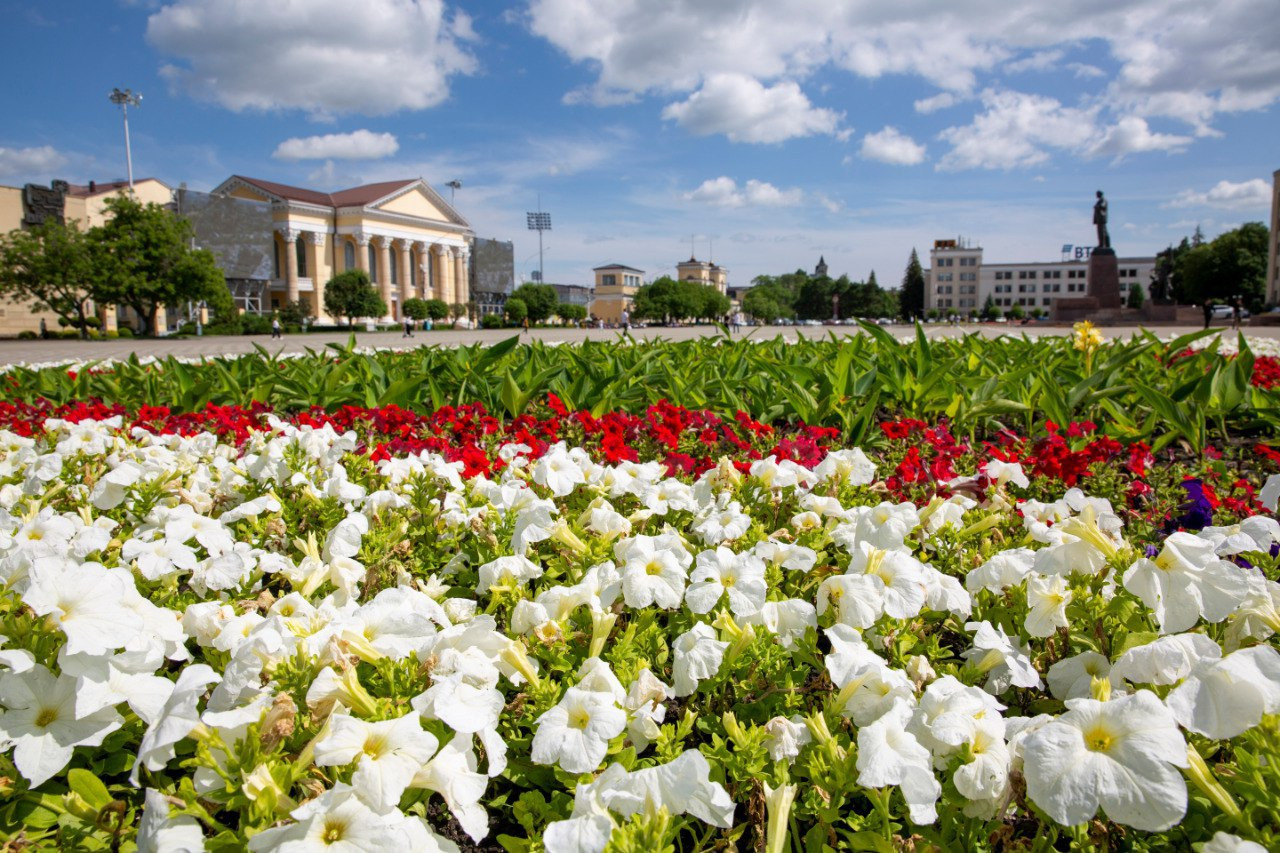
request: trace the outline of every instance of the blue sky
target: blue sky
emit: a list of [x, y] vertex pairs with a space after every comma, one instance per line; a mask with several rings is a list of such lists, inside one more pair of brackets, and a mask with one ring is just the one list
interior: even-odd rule
[[206, 190], [235, 173], [325, 190], [419, 175], [447, 194], [446, 181], [461, 180], [455, 204], [480, 236], [515, 240], [518, 276], [536, 269], [538, 245], [524, 218], [540, 202], [554, 222], [544, 241], [547, 279], [586, 284], [592, 266], [618, 261], [660, 276], [692, 252], [728, 267], [732, 284], [813, 265], [824, 254], [832, 272], [896, 284], [913, 246], [925, 257], [933, 239], [962, 236], [985, 247], [989, 261], [1053, 260], [1064, 243], [1089, 244], [1093, 191], [1107, 191], [1113, 243], [1121, 254], [1151, 254], [1201, 225], [1207, 236], [1268, 216], [1271, 173], [1280, 166], [1280, 22], [1272, 0], [1127, 0], [970, 0], [948, 4], [917, 0], [538, 0], [506, 3], [426, 0], [0, 0], [9, 91], [0, 136], [0, 183], [107, 180], [125, 175], [121, 120], [106, 94], [115, 86], [143, 92], [143, 105], [129, 114], [135, 174]]

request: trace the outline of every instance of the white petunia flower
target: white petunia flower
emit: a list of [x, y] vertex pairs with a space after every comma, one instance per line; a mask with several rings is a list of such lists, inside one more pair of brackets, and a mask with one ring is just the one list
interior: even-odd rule
[[996, 552], [985, 563], [969, 572], [965, 578], [965, 586], [968, 591], [975, 594], [983, 588], [995, 594], [1001, 594], [1008, 588], [1019, 585], [1031, 571], [1036, 552], [1026, 548], [1017, 548]]
[[674, 535], [651, 536], [641, 535], [615, 543], [615, 554], [621, 563], [622, 585], [624, 599], [628, 607], [639, 608], [654, 606], [669, 610], [679, 607], [682, 602], [688, 577], [687, 572], [694, 559]]
[[596, 770], [607, 753], [609, 741], [626, 730], [627, 715], [618, 705], [613, 694], [587, 690], [575, 686], [569, 688], [559, 702], [539, 717], [531, 748], [531, 759], [534, 763], [547, 765], [556, 764], [569, 773], [587, 773]]
[[201, 724], [197, 704], [208, 684], [218, 681], [219, 677], [207, 664], [196, 664], [183, 668], [166, 700], [144, 734], [138, 750], [138, 759], [133, 768], [130, 779], [136, 786], [140, 770], [144, 767], [152, 771], [161, 770], [176, 754], [175, 746]]
[[423, 730], [419, 716], [416, 711], [394, 719], [370, 722], [344, 715], [331, 717], [329, 732], [315, 744], [315, 762], [317, 766], [340, 766], [354, 763], [357, 767], [351, 781], [362, 799], [377, 811], [384, 812], [394, 808], [415, 775], [437, 750], [438, 742], [432, 733]]
[[757, 612], [764, 603], [767, 591], [764, 563], [752, 553], [737, 554], [721, 545], [713, 551], [703, 551], [696, 556], [696, 567], [690, 577], [691, 582], [684, 596], [690, 610], [698, 614], [708, 613], [727, 593], [730, 609], [735, 616], [744, 616]]
[[1114, 668], [1106, 657], [1097, 652], [1087, 651], [1062, 660], [1050, 666], [1046, 678], [1051, 694], [1062, 701], [1078, 698], [1091, 698], [1094, 679], [1104, 679], [1109, 680], [1113, 691], [1120, 692], [1123, 688], [1123, 679], [1118, 666]]
[[760, 626], [775, 634], [780, 645], [785, 649], [791, 649], [799, 639], [803, 637], [808, 630], [817, 628], [817, 617], [814, 605], [802, 599], [788, 599], [783, 601], [766, 601], [758, 612], [742, 618], [740, 624]]
[[857, 783], [865, 787], [880, 788], [895, 785], [899, 787], [908, 806], [911, 821], [918, 824], [932, 823], [937, 818], [936, 803], [942, 789], [933, 772], [930, 753], [906, 727], [913, 713], [909, 702], [899, 701], [876, 721], [858, 729]]
[[1264, 714], [1274, 714], [1280, 711], [1280, 653], [1270, 646], [1256, 646], [1231, 653], [1219, 660], [1203, 659], [1196, 664], [1187, 678], [1166, 697], [1165, 702], [1179, 723], [1186, 729], [1216, 740], [1230, 739], [1258, 725]]
[[1165, 685], [1175, 684], [1187, 677], [1198, 663], [1203, 660], [1215, 661], [1221, 658], [1223, 652], [1214, 641], [1202, 634], [1188, 633], [1160, 637], [1152, 642], [1129, 649], [1116, 661], [1111, 673], [1112, 679], [1123, 679], [1138, 684]]
[[875, 481], [876, 467], [860, 448], [833, 450], [814, 469], [813, 473], [819, 481], [832, 480], [839, 484], [855, 486], [867, 485]]
[[1028, 611], [1026, 616], [1025, 627], [1028, 634], [1033, 637], [1049, 637], [1059, 629], [1070, 627], [1065, 608], [1073, 600], [1073, 594], [1069, 588], [1066, 579], [1060, 575], [1048, 577], [1039, 575], [1031, 575], [1027, 581], [1027, 599]]
[[768, 721], [764, 727], [768, 737], [766, 747], [773, 761], [793, 762], [804, 746], [813, 739], [801, 715], [793, 715], [790, 719], [781, 716], [777, 716]]
[[501, 557], [479, 566], [476, 592], [486, 593], [501, 584], [511, 583], [521, 587], [528, 581], [542, 576], [543, 571], [542, 567], [523, 556], [511, 555]]
[[1250, 589], [1246, 572], [1233, 563], [1217, 558], [1213, 543], [1184, 532], [1175, 532], [1166, 538], [1160, 553], [1154, 560], [1139, 557], [1123, 575], [1124, 586], [1152, 610], [1162, 633], [1177, 633], [1193, 627], [1201, 618], [1209, 622], [1219, 622], [1231, 615], [1242, 602]]
[[1041, 681], [1025, 647], [998, 627], [984, 621], [966, 623], [965, 629], [975, 632], [973, 648], [963, 653], [962, 657], [981, 672], [988, 674], [984, 689], [993, 695], [999, 695], [1011, 686], [1037, 688], [1041, 686]]
[[1027, 736], [1021, 747], [1028, 797], [1058, 823], [1073, 826], [1092, 819], [1100, 807], [1111, 820], [1148, 832], [1160, 832], [1176, 824], [1187, 811], [1187, 785], [1178, 769], [1188, 766], [1187, 745], [1172, 715], [1152, 692], [1144, 690], [1103, 703], [1092, 699], [1075, 699], [1067, 701], [1068, 711]]
[[261, 831], [249, 840], [248, 849], [252, 851], [284, 850], [295, 851], [348, 851], [352, 853], [374, 853], [378, 851], [414, 849], [409, 845], [409, 837], [401, 824], [406, 820], [401, 813], [380, 814], [365, 803], [352, 786], [341, 783], [290, 812], [296, 823]]
[[29, 572], [30, 584], [21, 598], [37, 615], [46, 616], [67, 636], [66, 648], [72, 653], [84, 652], [102, 656], [125, 645], [139, 634], [137, 621], [124, 605], [126, 591], [134, 587], [127, 569], [107, 569], [96, 563], [76, 564], [59, 557], [43, 557], [36, 560]]
[[716, 676], [719, 670], [729, 643], [717, 640], [715, 631], [708, 624], [699, 622], [693, 628], [677, 637], [673, 643], [673, 677], [674, 695], [678, 697], [688, 696], [696, 690], [699, 681]]
[[199, 853], [205, 849], [203, 832], [197, 820], [187, 815], [171, 816], [168, 799], [159, 791], [148, 788], [145, 792], [145, 805], [139, 824], [136, 842], [138, 853]]
[[5, 709], [0, 716], [0, 745], [14, 744], [13, 762], [34, 790], [67, 766], [76, 746], [100, 746], [107, 735], [121, 727], [123, 720], [111, 706], [76, 715], [76, 679], [65, 675], [55, 676], [41, 664], [24, 671], [0, 675], [0, 703]]

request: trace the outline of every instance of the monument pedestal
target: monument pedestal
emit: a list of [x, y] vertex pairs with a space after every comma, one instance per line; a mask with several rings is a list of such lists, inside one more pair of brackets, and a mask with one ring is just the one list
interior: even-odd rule
[[1089, 262], [1087, 296], [1097, 300], [1098, 309], [1118, 309], [1123, 306], [1125, 294], [1122, 294], [1120, 285], [1117, 259], [1114, 250], [1109, 248], [1097, 248], [1092, 252]]

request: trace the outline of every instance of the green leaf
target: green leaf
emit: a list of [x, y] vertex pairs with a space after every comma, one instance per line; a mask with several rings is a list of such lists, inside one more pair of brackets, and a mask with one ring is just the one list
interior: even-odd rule
[[115, 799], [110, 795], [106, 786], [101, 780], [90, 771], [80, 768], [72, 768], [67, 775], [67, 782], [70, 789], [77, 794], [92, 808], [99, 811]]

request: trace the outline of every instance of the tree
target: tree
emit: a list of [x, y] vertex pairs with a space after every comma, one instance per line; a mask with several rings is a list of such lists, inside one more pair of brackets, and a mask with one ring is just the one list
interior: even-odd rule
[[528, 315], [527, 305], [521, 297], [512, 296], [507, 299], [505, 305], [505, 311], [509, 322], [515, 325], [519, 325], [525, 320]]
[[444, 320], [448, 315], [448, 305], [441, 299], [432, 299], [424, 300], [428, 317], [435, 321]]
[[1237, 295], [1243, 296], [1247, 309], [1255, 312], [1261, 309], [1265, 296], [1265, 272], [1269, 235], [1268, 228], [1254, 221], [1224, 233], [1209, 242], [1191, 246], [1177, 258], [1174, 274], [1179, 299], [1195, 304], [1211, 299], [1225, 300]]
[[757, 285], [746, 292], [742, 299], [742, 308], [745, 313], [757, 319], [767, 323], [772, 323], [779, 318], [789, 318], [794, 316], [794, 311], [789, 307], [779, 303], [775, 290]]
[[1021, 320], [1026, 316], [1023, 306], [1016, 304], [1010, 307], [1006, 313], [1009, 318], [1015, 320]]
[[331, 278], [324, 288], [324, 301], [326, 312], [333, 316], [347, 318], [348, 326], [353, 326], [356, 318], [380, 318], [386, 314], [387, 306], [374, 288], [367, 272], [357, 269], [350, 269]]
[[567, 322], [574, 323], [580, 322], [586, 318], [587, 312], [586, 306], [576, 304], [560, 303], [557, 308], [556, 313], [560, 317]]
[[679, 283], [667, 276], [662, 276], [638, 289], [633, 301], [631, 313], [634, 318], [658, 321], [666, 321], [688, 315], [681, 315], [678, 294]]
[[924, 312], [926, 282], [917, 252], [913, 247], [908, 264], [906, 268], [899, 293], [899, 315], [905, 320], [910, 321], [920, 316]]
[[995, 304], [993, 296], [988, 295], [984, 303], [981, 313], [982, 320], [994, 320], [1001, 316], [1000, 310]]
[[554, 287], [547, 284], [524, 283], [513, 292], [512, 297], [520, 299], [526, 306], [530, 321], [535, 323], [545, 321], [554, 314], [559, 301]]
[[121, 304], [131, 308], [145, 321], [145, 334], [155, 334], [158, 310], [164, 306], [192, 302], [226, 303], [222, 296], [227, 289], [224, 277], [211, 252], [191, 249], [192, 231], [190, 222], [154, 202], [144, 205], [130, 196], [123, 195], [109, 199], [106, 204], [110, 217], [105, 223], [87, 232], [91, 258], [89, 291], [96, 303], [108, 305]]
[[836, 283], [826, 276], [809, 278], [801, 287], [795, 302], [795, 311], [800, 318], [824, 320], [832, 317], [833, 311], [832, 295], [841, 296], [840, 314], [850, 314], [844, 303], [846, 296], [838, 292]]
[[418, 321], [425, 320], [429, 315], [429, 309], [426, 301], [418, 298], [412, 298], [405, 300], [402, 309], [403, 315], [413, 320]]
[[1138, 309], [1142, 308], [1145, 296], [1141, 285], [1136, 282], [1130, 283], [1126, 304], [1129, 309]]
[[86, 308], [90, 295], [86, 284], [90, 277], [90, 252], [86, 237], [73, 222], [65, 225], [49, 219], [29, 231], [13, 230], [0, 242], [0, 294], [15, 301], [30, 301], [32, 311], [51, 310], [85, 336], [88, 324]]

